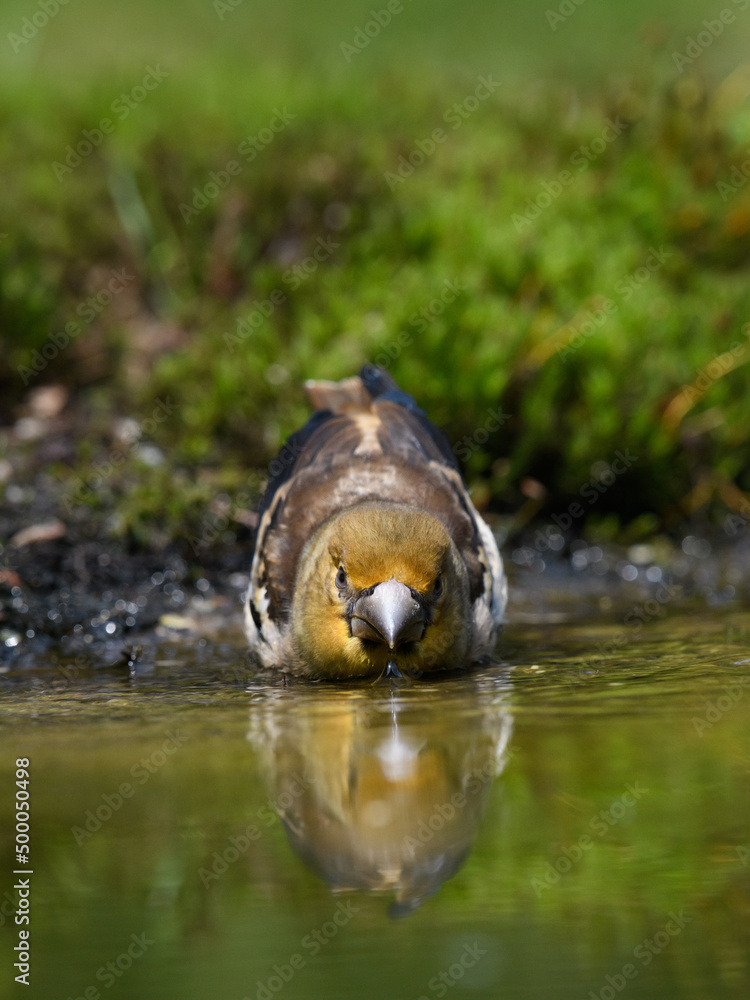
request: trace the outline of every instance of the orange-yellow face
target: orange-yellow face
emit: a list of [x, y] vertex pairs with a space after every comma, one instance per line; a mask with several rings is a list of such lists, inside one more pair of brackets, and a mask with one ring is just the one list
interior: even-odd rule
[[340, 678], [380, 674], [387, 670], [414, 673], [462, 666], [469, 647], [471, 627], [468, 580], [465, 566], [444, 525], [434, 516], [402, 504], [364, 502], [333, 517], [318, 530], [301, 554], [292, 606], [295, 644], [310, 676]]

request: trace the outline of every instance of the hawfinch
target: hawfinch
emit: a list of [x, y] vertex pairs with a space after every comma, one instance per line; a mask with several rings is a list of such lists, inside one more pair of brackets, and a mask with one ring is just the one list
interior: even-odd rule
[[[313, 685], [283, 693], [274, 687], [249, 700], [250, 726], [248, 735], [267, 785], [270, 803], [279, 816], [292, 849], [336, 891], [353, 890], [397, 894], [388, 914], [396, 918], [413, 912], [461, 867], [471, 850], [492, 787], [509, 759], [513, 726], [507, 673], [476, 674], [440, 699], [393, 698], [389, 686], [357, 685], [332, 693]], [[502, 785], [492, 795], [502, 795]]]
[[291, 436], [273, 463], [260, 514], [245, 609], [246, 631], [253, 651], [264, 666], [311, 678], [341, 680], [373, 675], [413, 675], [466, 666], [493, 650], [503, 618], [507, 593], [501, 558], [493, 535], [472, 504], [447, 439], [384, 369], [367, 364], [358, 376], [338, 382], [310, 381], [305, 387], [315, 412], [303, 428]]

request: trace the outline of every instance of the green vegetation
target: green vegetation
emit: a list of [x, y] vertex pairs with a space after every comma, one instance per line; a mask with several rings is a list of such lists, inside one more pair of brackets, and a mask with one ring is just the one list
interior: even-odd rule
[[[500, 514], [559, 513], [620, 451], [636, 457], [626, 475], [592, 509], [601, 530], [649, 533], [703, 507], [720, 526], [729, 509], [750, 513], [750, 411], [746, 389], [750, 296], [744, 266], [750, 246], [750, 80], [738, 61], [745, 30], [742, 11], [705, 53], [678, 72], [674, 57], [707, 16], [698, 4], [662, 5], [662, 21], [648, 21], [650, 6], [634, 3], [627, 15], [583, 6], [553, 31], [541, 3], [511, 17], [507, 5], [478, 3], [461, 19], [450, 5], [405, 9], [361, 51], [344, 51], [370, 13], [356, 4], [334, 3], [292, 16], [290, 3], [259, 14], [246, 3], [223, 15], [207, 4], [152, 3], [113, 13], [77, 0], [13, 53], [0, 77], [0, 153], [5, 181], [0, 192], [0, 329], [0, 391], [6, 424], [38, 385], [62, 383], [72, 388], [74, 453], [48, 470], [63, 496], [59, 516], [68, 520], [80, 504], [107, 515], [105, 528], [142, 544], [200, 532], [202, 514], [215, 493], [258, 495], [268, 461], [308, 413], [301, 386], [305, 377], [344, 378], [366, 361], [383, 361], [455, 443], [478, 503]], [[117, 443], [112, 422], [132, 415], [166, 459]], [[21, 27], [26, 6], [9, 4], [5, 35]]]

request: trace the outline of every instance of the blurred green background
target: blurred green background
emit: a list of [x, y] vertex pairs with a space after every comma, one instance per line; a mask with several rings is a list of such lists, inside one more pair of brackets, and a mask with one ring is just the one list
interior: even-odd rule
[[[749, 2], [729, 0], [725, 9], [702, 2], [431, 2], [276, 4], [151, 0], [121, 5], [72, 0], [64, 5], [8, 1], [2, 11], [0, 87], [0, 418], [5, 426], [0, 447], [16, 477], [63, 496], [57, 511], [64, 521], [100, 515], [103, 532], [149, 547], [194, 535], [216, 493], [245, 508], [262, 490], [267, 463], [308, 412], [301, 385], [305, 377], [344, 378], [368, 360], [386, 364], [453, 441], [478, 505], [513, 531], [534, 519], [565, 511], [591, 480], [605, 487], [574, 527], [594, 526], [599, 536], [632, 539], [677, 528], [696, 515], [721, 530], [732, 513], [742, 523], [750, 518], [748, 359], [750, 215]], [[618, 450], [634, 459], [612, 489], [607, 470]], [[68, 390], [53, 404], [38, 388], [51, 385]]]

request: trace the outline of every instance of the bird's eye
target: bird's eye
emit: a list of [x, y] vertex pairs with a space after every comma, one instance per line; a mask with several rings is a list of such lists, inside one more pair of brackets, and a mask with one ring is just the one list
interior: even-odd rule
[[433, 592], [436, 597], [438, 597], [442, 594], [443, 588], [443, 584], [442, 573], [436, 579], [433, 589]]
[[343, 567], [339, 567], [339, 569], [335, 578], [335, 584], [337, 588], [341, 590], [347, 587], [347, 576], [345, 571]]

